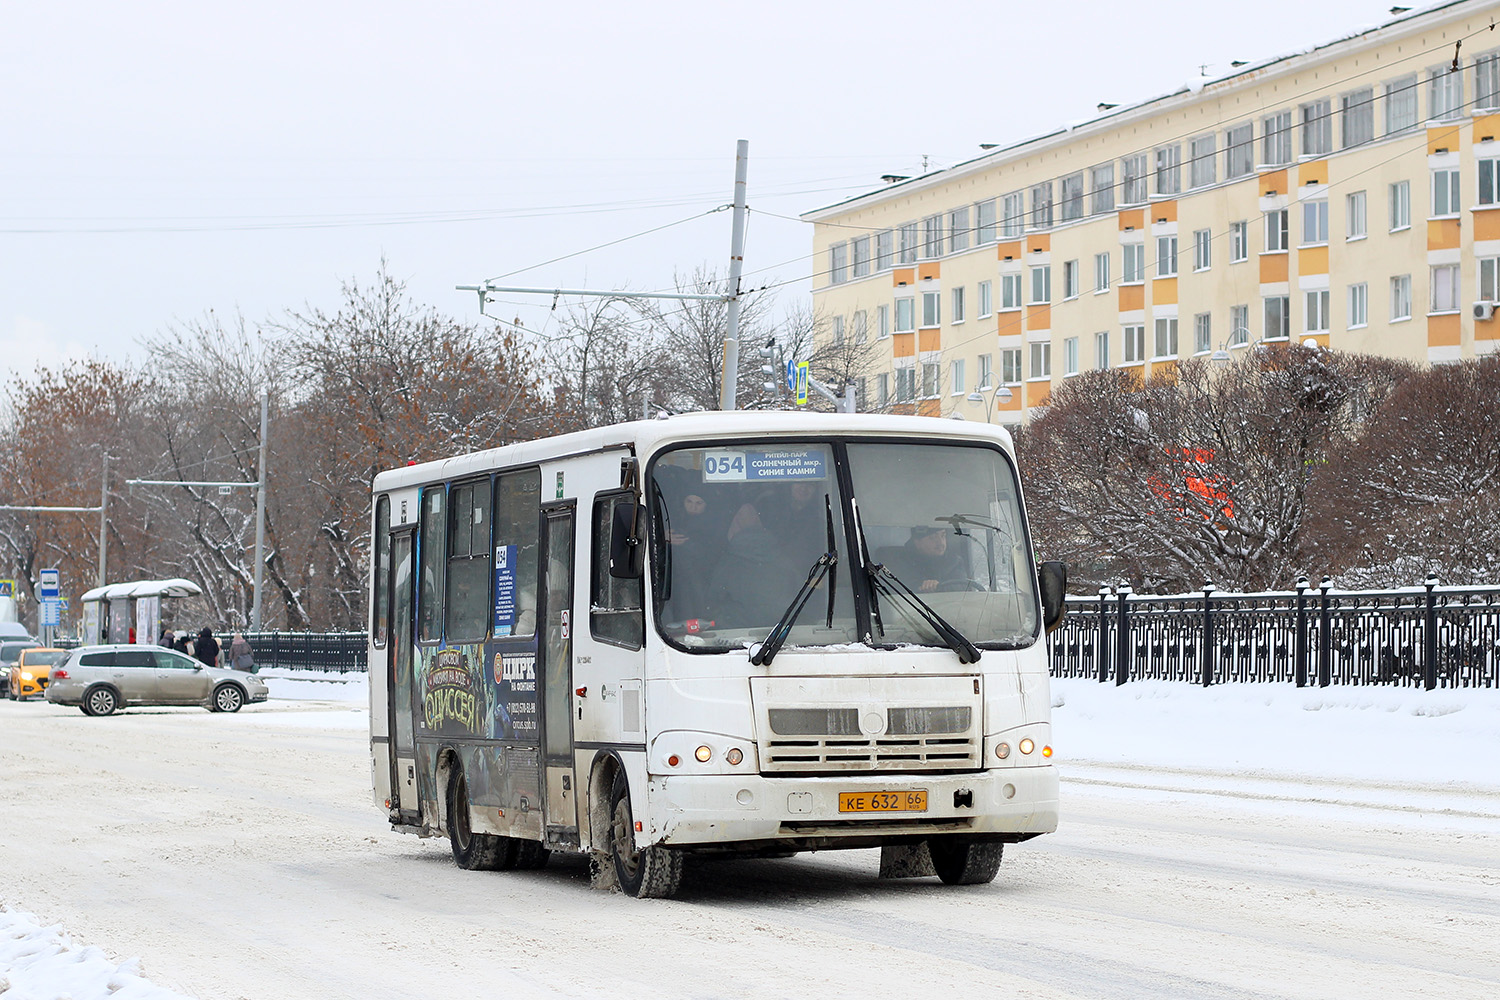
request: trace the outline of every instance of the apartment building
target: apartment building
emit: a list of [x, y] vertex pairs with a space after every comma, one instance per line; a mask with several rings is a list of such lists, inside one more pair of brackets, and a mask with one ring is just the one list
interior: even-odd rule
[[801, 216], [814, 224], [814, 307], [825, 320], [822, 337], [866, 339], [877, 361], [862, 388], [862, 407], [1018, 423], [1047, 402], [1053, 385], [1090, 368], [1125, 367], [1146, 378], [1170, 375], [1184, 357], [1242, 352], [1261, 342], [1301, 342], [1438, 364], [1496, 351], [1500, 336], [1500, 151], [1500, 35], [1490, 32], [1500, 3], [1463, 0], [1407, 14], [1381, 27], [1096, 118], [921, 177], [904, 180]]

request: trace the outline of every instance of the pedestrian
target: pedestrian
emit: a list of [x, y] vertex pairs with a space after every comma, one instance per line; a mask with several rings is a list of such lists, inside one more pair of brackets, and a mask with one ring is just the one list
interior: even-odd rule
[[193, 650], [189, 640], [189, 633], [186, 630], [176, 635], [172, 647], [176, 651], [189, 655], [193, 655]]
[[236, 670], [250, 672], [256, 672], [252, 649], [248, 642], [241, 633], [235, 632], [233, 636], [229, 651], [229, 662], [231, 667]]
[[169, 649], [174, 648], [174, 633], [172, 629], [165, 629], [161, 635], [158, 645]]
[[220, 646], [209, 628], [205, 626], [199, 631], [194, 647], [193, 655], [201, 662], [210, 667], [217, 666], [220, 650]]

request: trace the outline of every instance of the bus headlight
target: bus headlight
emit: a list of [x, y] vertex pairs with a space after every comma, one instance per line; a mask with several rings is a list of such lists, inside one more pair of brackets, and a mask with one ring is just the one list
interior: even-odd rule
[[738, 748], [731, 748], [725, 755], [726, 762], [732, 765], [739, 765], [743, 759], [743, 752]]
[[1011, 748], [1007, 742], [1001, 742], [996, 745], [995, 750], [997, 758], [1003, 760], [1009, 757]]
[[1029, 755], [1033, 750], [1035, 746], [1034, 741], [1028, 737], [1022, 739], [1018, 745], [1020, 752], [1024, 755]]
[[707, 763], [712, 757], [712, 751], [710, 747], [706, 745], [700, 745], [695, 752], [695, 758], [701, 763]]

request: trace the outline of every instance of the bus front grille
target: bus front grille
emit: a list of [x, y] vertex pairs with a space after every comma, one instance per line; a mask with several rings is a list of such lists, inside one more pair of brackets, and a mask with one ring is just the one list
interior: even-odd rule
[[773, 738], [765, 741], [762, 754], [762, 772], [799, 772], [806, 773], [902, 771], [943, 771], [979, 768], [982, 750], [978, 736], [953, 736], [845, 738]]

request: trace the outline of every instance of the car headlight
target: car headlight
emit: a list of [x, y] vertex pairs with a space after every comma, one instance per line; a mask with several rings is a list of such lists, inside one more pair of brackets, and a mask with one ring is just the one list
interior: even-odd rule
[[20, 675], [22, 680], [29, 681], [34, 679], [33, 674], [23, 671]]

